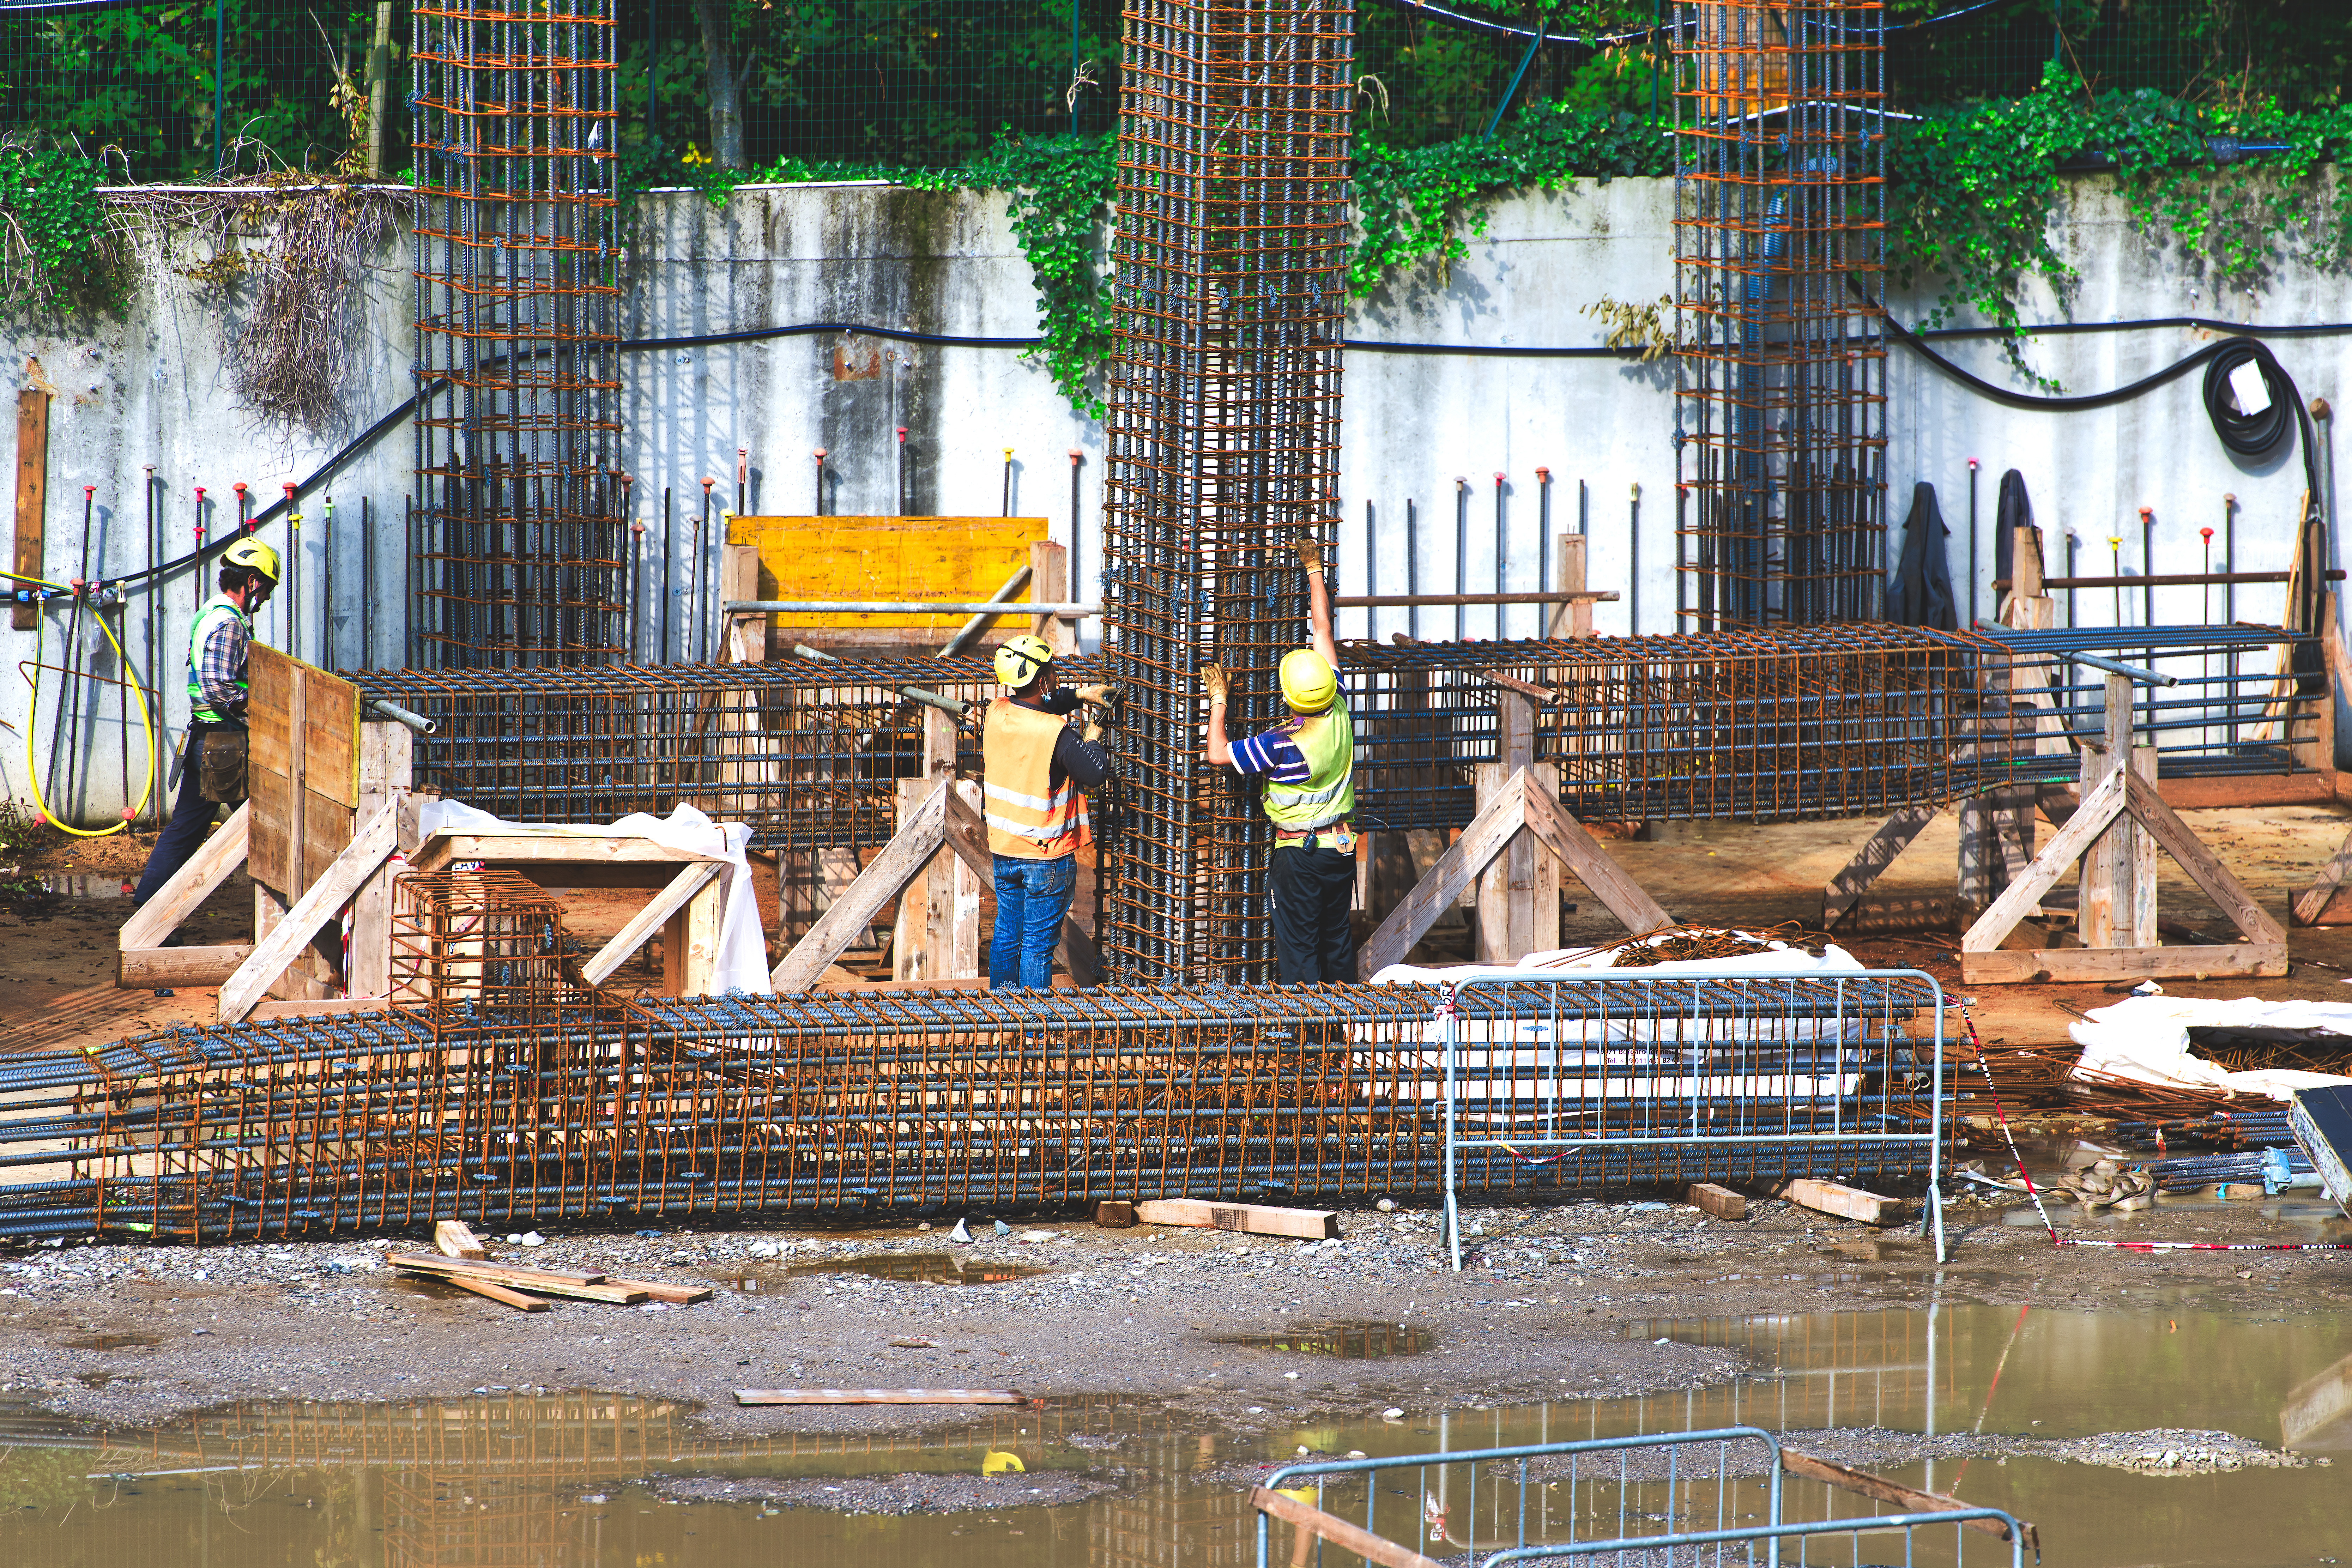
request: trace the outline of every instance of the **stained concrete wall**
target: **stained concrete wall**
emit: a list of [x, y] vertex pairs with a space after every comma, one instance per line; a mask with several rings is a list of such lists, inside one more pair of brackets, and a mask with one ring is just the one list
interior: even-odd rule
[[[1536, 468], [1551, 470], [1551, 531], [1587, 529], [1594, 585], [1625, 593], [1596, 616], [1603, 632], [1669, 630], [1675, 619], [1672, 369], [1608, 359], [1386, 353], [1373, 343], [1523, 349], [1597, 343], [1594, 300], [1653, 301], [1669, 287], [1671, 186], [1624, 180], [1498, 202], [1464, 259], [1397, 277], [1355, 310], [1346, 372], [1340, 562], [1347, 591], [1495, 587], [1534, 588], [1546, 563]], [[665, 485], [681, 510], [674, 586], [683, 606], [693, 579], [684, 518], [709, 476], [728, 500], [739, 450], [749, 453], [751, 510], [803, 513], [814, 503], [814, 447], [827, 448], [834, 513], [897, 510], [899, 426], [906, 426], [909, 510], [947, 514], [996, 512], [1012, 447], [1014, 511], [1045, 516], [1076, 550], [1081, 596], [1098, 592], [1101, 431], [1057, 396], [1044, 369], [1007, 349], [851, 341], [825, 331], [743, 344], [660, 349], [626, 354], [624, 461], [656, 539]], [[103, 323], [25, 320], [5, 326], [5, 353], [55, 385], [49, 460], [48, 574], [79, 572], [81, 486], [93, 486], [90, 574], [116, 574], [145, 566], [143, 471], [163, 481], [171, 552], [190, 543], [194, 485], [221, 495], [238, 479], [270, 498], [286, 477], [309, 475], [379, 413], [407, 395], [413, 354], [406, 247], [389, 243], [363, 280], [347, 424], [315, 433], [270, 427], [236, 403], [221, 363], [246, 308], [185, 279], [185, 238], [171, 258], [150, 258], [129, 310]], [[686, 192], [647, 197], [628, 249], [625, 333], [634, 339], [826, 322], [867, 323], [955, 336], [1023, 337], [1037, 331], [1033, 283], [1000, 198], [864, 185], [746, 189], [721, 208]], [[2082, 571], [2104, 570], [2108, 535], [2123, 532], [2125, 569], [2140, 571], [2137, 508], [2154, 509], [2159, 570], [2196, 570], [2226, 492], [2239, 499], [2238, 567], [2283, 569], [2304, 470], [2292, 452], [2254, 468], [2231, 458], [2209, 428], [2194, 374], [2115, 409], [2061, 415], [2001, 407], [1953, 384], [1900, 348], [1891, 360], [1890, 528], [1898, 528], [1918, 479], [1940, 491], [1956, 573], [1966, 571], [1969, 459], [1981, 463], [1979, 584], [1990, 580], [1992, 498], [2004, 468], [2023, 473], [2059, 567], [2069, 530], [2083, 538]], [[2258, 290], [2223, 298], [2172, 248], [2138, 234], [2111, 191], [2089, 181], [2073, 187], [2055, 233], [2082, 280], [2067, 303], [2031, 291], [2030, 319], [2093, 321], [2194, 314], [2272, 324], [2352, 321], [2352, 279], [2284, 261]], [[320, 658], [320, 605], [328, 598], [339, 663], [401, 659], [408, 551], [400, 521], [412, 456], [404, 425], [366, 447], [303, 502], [303, 653]], [[2164, 329], [2042, 338], [2028, 352], [2035, 369], [2077, 395], [2120, 385], [2192, 351], [2202, 333]], [[82, 724], [88, 758], [63, 804], [98, 820], [121, 807], [112, 695]], [[2306, 397], [2352, 385], [2352, 333], [2274, 344]], [[172, 734], [185, 721], [180, 667], [194, 586], [186, 574], [167, 582], [159, 657]], [[0, 782], [26, 797], [26, 687], [14, 679], [0, 692]], [[1955, 342], [1942, 352], [1995, 383], [2032, 391], [1989, 342]], [[2198, 619], [2200, 590], [2162, 589], [2158, 621]], [[45, 678], [33, 751], [48, 756], [58, 684]], [[2281, 590], [2249, 587], [2238, 595], [2242, 618], [2274, 617]], [[66, 615], [51, 610], [39, 655], [59, 664]], [[291, 595], [281, 594], [265, 632], [282, 646], [290, 633]], [[2085, 592], [2076, 605], [2084, 625], [2107, 619], [2113, 596]], [[144, 668], [144, 600], [135, 595], [127, 642]], [[86, 628], [83, 661], [110, 674], [111, 653]], [[1422, 612], [1422, 636], [1453, 636], [1453, 612]], [[1468, 611], [1466, 635], [1494, 635], [1493, 611]], [[1069, 450], [1083, 458], [1073, 540]], [[1536, 612], [1508, 611], [1505, 631], [1527, 636]], [[317, 526], [327, 492], [337, 507], [331, 541]], [[12, 633], [17, 659], [34, 657], [34, 634]], [[1405, 612], [1383, 612], [1376, 632], [1404, 629]], [[1909, 321], [1929, 302], [1916, 294], [1895, 301]], [[372, 542], [357, 527], [362, 498], [374, 514]]]

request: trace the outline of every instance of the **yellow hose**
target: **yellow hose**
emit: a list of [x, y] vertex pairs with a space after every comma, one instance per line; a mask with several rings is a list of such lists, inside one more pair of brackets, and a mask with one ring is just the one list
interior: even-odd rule
[[[117, 654], [120, 668], [137, 698], [146, 753], [146, 774], [139, 802], [123, 809], [122, 820], [105, 829], [85, 830], [67, 825], [51, 811], [41, 794], [37, 761], [35, 754], [39, 668], [46, 637], [46, 620], [37, 621], [36, 657], [28, 682], [31, 687], [25, 733], [27, 782], [39, 816], [63, 832], [75, 837], [92, 838], [123, 832], [145, 806], [152, 794], [156, 763], [155, 732], [152, 714], [142, 685], [138, 680], [121, 644], [100, 611], [94, 617]], [[62, 588], [66, 585], [6, 573], [14, 580], [40, 583], [44, 586]]]

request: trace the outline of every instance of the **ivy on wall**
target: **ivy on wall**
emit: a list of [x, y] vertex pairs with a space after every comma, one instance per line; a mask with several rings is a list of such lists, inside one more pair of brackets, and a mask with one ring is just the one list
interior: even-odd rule
[[106, 172], [102, 163], [73, 149], [39, 146], [12, 137], [0, 142], [0, 305], [13, 308], [68, 306], [86, 309], [119, 307], [123, 295], [122, 253], [98, 195]]

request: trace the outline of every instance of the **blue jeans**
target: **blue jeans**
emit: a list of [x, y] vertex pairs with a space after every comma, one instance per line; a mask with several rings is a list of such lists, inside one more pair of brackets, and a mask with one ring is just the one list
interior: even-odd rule
[[989, 988], [1045, 988], [1049, 987], [1059, 930], [1072, 902], [1077, 873], [1076, 856], [1038, 859], [997, 855], [993, 858], [996, 916], [989, 952]]

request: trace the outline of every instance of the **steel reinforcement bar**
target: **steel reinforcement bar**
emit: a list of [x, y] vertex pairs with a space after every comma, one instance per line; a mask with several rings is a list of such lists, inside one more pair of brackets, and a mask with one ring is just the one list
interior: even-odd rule
[[[141, 1236], [192, 1241], [344, 1233], [453, 1216], [505, 1225], [767, 1212], [915, 1214], [966, 1205], [994, 1211], [1065, 1208], [1097, 1199], [1188, 1196], [1323, 1203], [1437, 1194], [1444, 1183], [1446, 1068], [1442, 991], [1424, 987], [1332, 986], [1013, 993], [884, 993], [631, 1003], [608, 993], [541, 994], [510, 1017], [485, 1006], [176, 1029], [72, 1058], [16, 1058], [0, 1068], [0, 1237]], [[1465, 993], [1459, 1012], [1493, 1039], [1580, 1038], [1606, 1045], [1547, 1065], [1538, 1094], [1555, 1113], [1566, 1095], [1595, 1136], [1625, 1135], [1549, 1163], [1467, 1160], [1467, 1189], [1535, 1195], [1662, 1183], [1835, 1174], [1903, 1183], [1929, 1168], [1916, 1128], [1933, 1120], [1934, 986], [1913, 978], [1711, 980], [1707, 985], [1614, 973]], [[1519, 1054], [1459, 1051], [1452, 1081], [1491, 1121], [1531, 1092]], [[1683, 1142], [1646, 1141], [1664, 1118]]]

